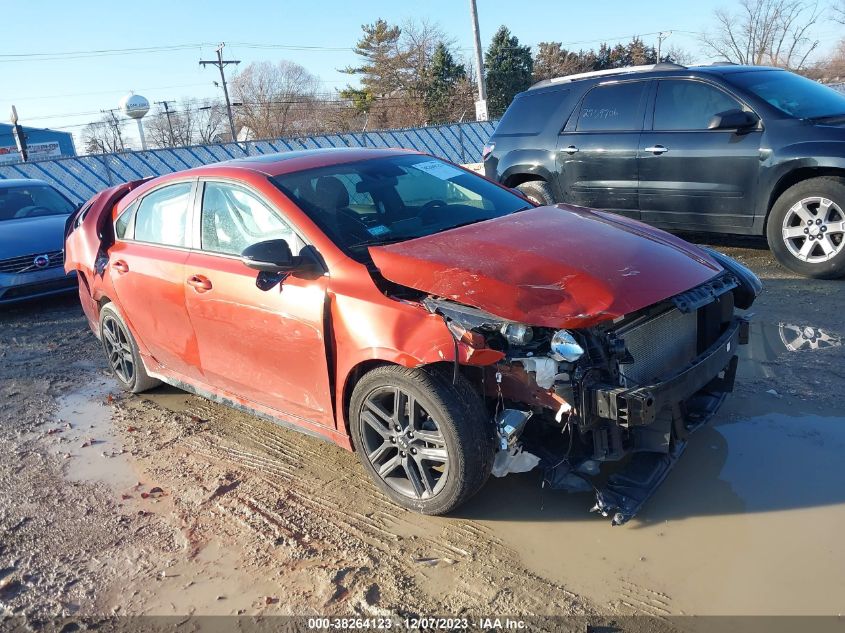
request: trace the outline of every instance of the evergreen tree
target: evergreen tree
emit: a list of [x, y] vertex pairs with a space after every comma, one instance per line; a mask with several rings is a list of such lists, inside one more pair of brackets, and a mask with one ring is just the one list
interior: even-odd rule
[[456, 63], [451, 53], [445, 43], [439, 42], [432, 56], [426, 79], [426, 86], [423, 100], [429, 124], [441, 123], [449, 121], [451, 113], [451, 106], [458, 83], [466, 76], [466, 69], [462, 64]]
[[362, 25], [363, 35], [356, 45], [354, 51], [362, 60], [361, 66], [343, 68], [341, 72], [354, 75], [361, 75], [361, 89], [348, 86], [340, 92], [341, 96], [352, 100], [357, 110], [367, 112], [375, 98], [389, 95], [404, 86], [407, 69], [406, 55], [398, 48], [402, 30], [397, 26], [390, 26], [386, 21], [379, 19], [375, 23]]
[[485, 56], [485, 64], [487, 71], [488, 109], [490, 118], [496, 118], [501, 116], [507, 108], [516, 94], [525, 90], [531, 85], [533, 68], [533, 60], [529, 46], [520, 46], [518, 38], [512, 35], [506, 26], [501, 26], [494, 36]]

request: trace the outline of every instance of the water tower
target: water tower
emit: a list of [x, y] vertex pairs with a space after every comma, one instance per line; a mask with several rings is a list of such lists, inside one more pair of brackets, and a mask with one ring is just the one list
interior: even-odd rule
[[128, 117], [136, 120], [142, 148], [143, 150], [147, 150], [142, 119], [148, 112], [150, 108], [149, 101], [144, 97], [131, 92], [120, 100], [119, 105], [120, 110]]

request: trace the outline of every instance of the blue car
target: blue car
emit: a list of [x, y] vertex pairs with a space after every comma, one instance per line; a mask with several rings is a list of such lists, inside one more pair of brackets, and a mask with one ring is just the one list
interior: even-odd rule
[[46, 182], [32, 179], [9, 179], [0, 181], [0, 305], [27, 299], [70, 291], [76, 288], [76, 274], [66, 274], [64, 270], [64, 252], [63, 247], [65, 223], [77, 206]]

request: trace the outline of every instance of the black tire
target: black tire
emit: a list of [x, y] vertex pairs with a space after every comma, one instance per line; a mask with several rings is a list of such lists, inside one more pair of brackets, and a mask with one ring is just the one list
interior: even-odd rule
[[515, 187], [524, 194], [523, 195], [536, 204], [543, 206], [555, 204], [554, 198], [550, 185], [544, 181], [527, 181]]
[[[480, 397], [461, 375], [453, 385], [451, 373], [432, 368], [410, 369], [391, 365], [379, 367], [365, 374], [356, 385], [351, 396], [349, 413], [352, 438], [360, 461], [379, 488], [393, 501], [404, 508], [424, 514], [439, 515], [452, 511], [478, 492], [490, 475], [494, 451], [493, 430]], [[415, 422], [408, 415], [408, 401], [413, 403]], [[379, 417], [374, 407], [380, 408], [388, 417]], [[379, 475], [377, 465], [388, 469]], [[424, 455], [436, 458], [429, 462]], [[396, 431], [396, 424], [403, 430]]]
[[776, 201], [768, 218], [766, 232], [769, 245], [777, 260], [787, 268], [803, 276], [820, 279], [832, 279], [845, 276], [845, 194], [845, 179], [832, 177], [818, 177], [799, 182], [787, 189]]
[[136, 343], [121, 314], [112, 303], [108, 303], [100, 310], [100, 337], [109, 367], [117, 381], [123, 389], [132, 393], [141, 393], [160, 385], [160, 381], [148, 375], [142, 360]]

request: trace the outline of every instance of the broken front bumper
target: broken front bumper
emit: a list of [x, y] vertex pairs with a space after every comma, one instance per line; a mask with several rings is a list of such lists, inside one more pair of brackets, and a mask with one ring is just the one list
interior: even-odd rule
[[[737, 367], [738, 346], [748, 341], [748, 321], [736, 317], [714, 343], [691, 363], [658, 383], [630, 388], [620, 388], [596, 386], [585, 390], [585, 396], [599, 417], [617, 423], [618, 427], [628, 430], [633, 454], [623, 468], [609, 477], [603, 486], [595, 487], [596, 503], [592, 510], [612, 519], [612, 525], [620, 525], [634, 517], [646, 501], [659, 487], [686, 448], [688, 436], [712, 418], [733, 386]], [[550, 483], [572, 481], [572, 474], [584, 479], [576, 470], [562, 472], [559, 466], [545, 479]], [[647, 437], [665, 438], [663, 450], [654, 445], [645, 446], [636, 440], [638, 432]]]
[[659, 412], [682, 402], [714, 381], [720, 382], [712, 387], [726, 393], [732, 390], [735, 373], [738, 345], [748, 343], [748, 320], [736, 318], [719, 338], [690, 364], [659, 383], [631, 388], [613, 387], [600, 387], [587, 389], [588, 399], [594, 412], [601, 418], [616, 421], [623, 426], [645, 426], [654, 423]]

